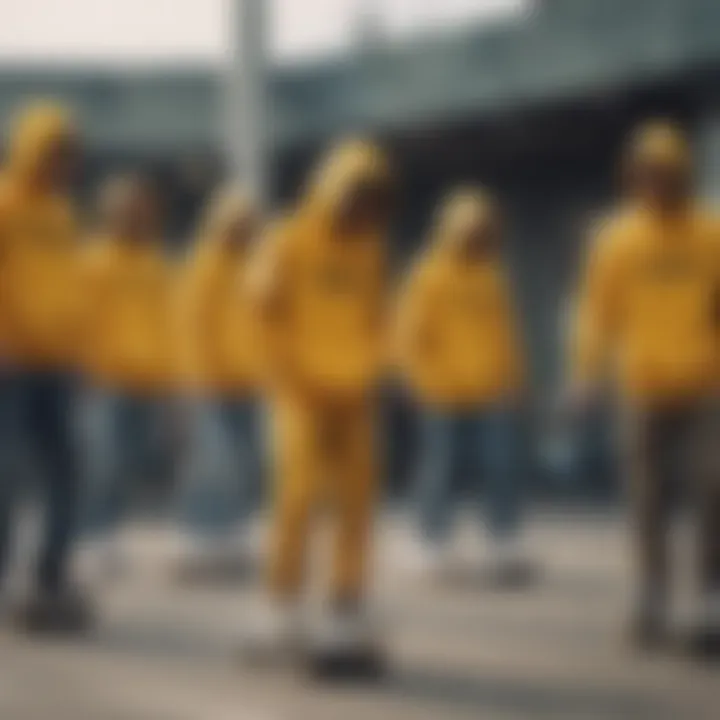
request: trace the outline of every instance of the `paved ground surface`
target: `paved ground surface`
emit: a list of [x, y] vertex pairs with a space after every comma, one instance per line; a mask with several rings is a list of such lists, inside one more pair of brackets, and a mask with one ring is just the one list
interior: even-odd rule
[[[381, 534], [377, 603], [387, 624], [386, 640], [391, 651], [392, 672], [385, 681], [370, 687], [322, 687], [291, 671], [248, 670], [235, 658], [236, 632], [258, 598], [251, 582], [179, 588], [168, 569], [171, 555], [162, 532], [134, 529], [125, 542], [135, 563], [123, 580], [100, 592], [101, 621], [95, 635], [82, 641], [39, 644], [0, 630], [0, 720], [304, 720], [507, 719], [707, 720], [720, 717], [720, 668], [699, 667], [681, 657], [643, 658], [631, 654], [622, 642], [622, 626], [627, 598], [626, 538], [618, 520], [584, 517], [536, 519], [530, 531], [530, 548], [543, 564], [543, 579], [532, 591], [519, 594], [498, 593], [467, 575], [440, 586], [421, 581], [405, 570], [401, 552], [406, 535], [401, 521], [384, 521]], [[472, 543], [460, 538], [460, 555], [473, 556]]]

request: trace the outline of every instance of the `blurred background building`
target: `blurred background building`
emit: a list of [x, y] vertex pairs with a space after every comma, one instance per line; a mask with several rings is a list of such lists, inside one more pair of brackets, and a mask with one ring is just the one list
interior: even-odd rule
[[[265, 177], [272, 196], [281, 200], [293, 195], [309, 161], [325, 140], [341, 132], [370, 131], [387, 142], [402, 168], [403, 208], [398, 233], [398, 259], [416, 247], [436, 199], [450, 184], [477, 180], [496, 188], [507, 210], [512, 260], [524, 308], [534, 372], [538, 386], [553, 391], [561, 366], [560, 319], [588, 219], [603, 209], [613, 189], [616, 156], [625, 132], [638, 119], [657, 114], [674, 116], [690, 127], [698, 152], [699, 175], [706, 194], [720, 193], [720, 2], [709, 0], [505, 0], [398, 3], [367, 0], [363, 3], [313, 3], [303, 12], [325, 14], [325, 50], [277, 57], [277, 31], [269, 45], [271, 58], [257, 67], [265, 75], [268, 112], [261, 129], [271, 154]], [[28, 64], [7, 44], [0, 61], [0, 122], [5, 122], [14, 107], [35, 94], [65, 97], [77, 111], [87, 134], [87, 187], [108, 168], [141, 162], [154, 168], [163, 180], [172, 210], [173, 236], [180, 242], [187, 234], [201, 200], [234, 157], [227, 133], [228, 69], [200, 59], [140, 65], [47, 62], [37, 56]], [[301, 22], [300, 3], [284, 2], [286, 30]], [[334, 18], [343, 35], [333, 31], [333, 14], [342, 5], [353, 19]], [[437, 14], [440, 7], [458, 10], [447, 23]], [[421, 19], [411, 28], [398, 21], [404, 15]], [[180, 4], [164, 3], [169, 18]]]

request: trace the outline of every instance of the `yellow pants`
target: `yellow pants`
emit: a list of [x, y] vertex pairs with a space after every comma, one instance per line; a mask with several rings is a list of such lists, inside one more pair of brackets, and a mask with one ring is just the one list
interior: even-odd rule
[[377, 475], [375, 467], [374, 434], [372, 411], [369, 403], [351, 408], [333, 409], [292, 400], [276, 402], [273, 408], [273, 449], [276, 479], [269, 580], [271, 592], [280, 600], [291, 600], [301, 592], [305, 577], [305, 566], [308, 542], [318, 508], [328, 509], [334, 522], [334, 541], [330, 595], [334, 599], [359, 599], [364, 588]]

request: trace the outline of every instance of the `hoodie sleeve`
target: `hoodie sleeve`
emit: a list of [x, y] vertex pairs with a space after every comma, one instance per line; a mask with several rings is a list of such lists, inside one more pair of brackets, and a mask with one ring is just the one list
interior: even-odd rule
[[213, 265], [209, 250], [201, 241], [185, 260], [181, 273], [179, 292], [179, 304], [181, 375], [191, 387], [201, 384], [209, 371], [212, 360], [209, 356], [215, 346], [209, 334], [212, 330], [211, 313], [216, 309], [213, 278]]
[[417, 381], [419, 375], [423, 375], [428, 355], [432, 352], [434, 328], [436, 317], [432, 278], [425, 261], [420, 260], [409, 272], [399, 292], [395, 317], [395, 338], [394, 342], [396, 365], [412, 380]]
[[621, 288], [622, 255], [618, 229], [611, 222], [606, 228], [595, 234], [590, 243], [571, 321], [570, 336], [571, 374], [577, 382], [594, 382], [600, 379], [605, 371], [618, 325]]
[[77, 346], [78, 362], [87, 372], [92, 373], [94, 369], [98, 343], [100, 342], [99, 334], [103, 326], [107, 321], [107, 298], [109, 287], [110, 266], [107, 250], [101, 240], [88, 239], [79, 253], [78, 268], [81, 303], [78, 322], [79, 340]]
[[523, 388], [527, 379], [527, 371], [525, 359], [525, 353], [518, 313], [516, 308], [512, 290], [509, 279], [503, 274], [500, 279], [500, 311], [502, 315], [502, 320], [500, 324], [501, 329], [505, 336], [503, 344], [506, 349], [507, 372], [510, 386], [519, 390]]
[[[7, 233], [6, 229], [7, 207], [7, 202], [3, 185], [3, 180], [0, 176], [0, 281], [4, 276], [5, 257], [7, 250]], [[0, 300], [0, 357], [3, 355], [7, 348], [8, 318], [4, 305], [6, 304]], [[0, 299], [4, 294], [4, 289], [0, 283]]]
[[291, 230], [289, 221], [278, 221], [268, 229], [251, 259], [246, 280], [248, 296], [250, 301], [260, 350], [261, 366], [270, 380], [283, 380], [292, 373], [291, 357], [286, 320], [289, 312], [291, 271]]

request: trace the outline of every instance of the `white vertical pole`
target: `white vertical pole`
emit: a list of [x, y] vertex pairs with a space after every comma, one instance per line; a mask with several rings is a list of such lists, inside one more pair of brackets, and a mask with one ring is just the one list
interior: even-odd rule
[[708, 109], [696, 128], [696, 142], [698, 177], [700, 194], [708, 201], [715, 203], [720, 202], [720, 110], [715, 106]]
[[223, 132], [227, 164], [232, 179], [242, 184], [255, 194], [259, 202], [265, 201], [268, 188], [267, 74], [270, 65], [268, 57], [266, 16], [268, 0], [229, 0], [231, 17], [228, 24], [231, 34], [230, 59], [224, 93]]

